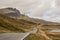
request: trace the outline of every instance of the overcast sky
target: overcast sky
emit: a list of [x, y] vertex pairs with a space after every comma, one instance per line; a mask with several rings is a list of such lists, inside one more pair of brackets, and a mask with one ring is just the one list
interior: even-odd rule
[[59, 22], [60, 24], [60, 17], [59, 19], [60, 15], [60, 0], [0, 0], [0, 8], [9, 7], [13, 7], [19, 9], [21, 13], [23, 13], [27, 14], [31, 17], [33, 17], [43, 19], [48, 21]]

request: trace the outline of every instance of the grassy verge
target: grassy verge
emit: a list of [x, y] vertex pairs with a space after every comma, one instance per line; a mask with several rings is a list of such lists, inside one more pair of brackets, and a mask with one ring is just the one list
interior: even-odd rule
[[30, 34], [29, 36], [24, 39], [25, 40], [45, 40], [42, 36], [38, 36], [34, 34]]

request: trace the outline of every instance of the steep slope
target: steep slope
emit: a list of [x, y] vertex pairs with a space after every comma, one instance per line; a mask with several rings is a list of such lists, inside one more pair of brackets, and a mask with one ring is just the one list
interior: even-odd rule
[[25, 20], [19, 19], [21, 20], [18, 20], [11, 18], [5, 16], [0, 14], [0, 32], [24, 32], [32, 30], [36, 25], [36, 23], [30, 22]]

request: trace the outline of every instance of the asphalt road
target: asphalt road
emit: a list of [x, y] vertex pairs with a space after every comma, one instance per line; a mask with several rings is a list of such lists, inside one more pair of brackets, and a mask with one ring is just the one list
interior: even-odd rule
[[2, 33], [4, 34], [0, 34], [0, 40], [22, 40], [31, 33]]

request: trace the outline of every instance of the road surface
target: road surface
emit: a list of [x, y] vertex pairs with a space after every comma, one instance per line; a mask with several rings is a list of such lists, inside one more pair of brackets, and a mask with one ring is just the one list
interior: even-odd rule
[[22, 40], [31, 33], [2, 33], [4, 34], [0, 34], [0, 40]]

